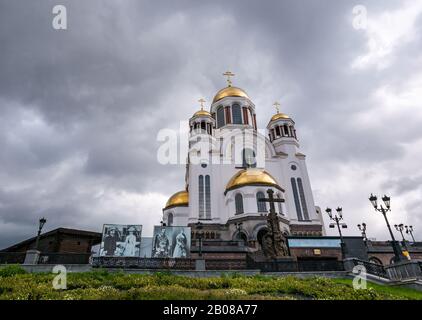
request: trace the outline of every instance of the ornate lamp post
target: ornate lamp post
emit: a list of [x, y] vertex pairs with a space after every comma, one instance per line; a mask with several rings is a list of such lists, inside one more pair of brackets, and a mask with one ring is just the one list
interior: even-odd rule
[[405, 229], [403, 224], [398, 224], [400, 225], [395, 224], [397, 225], [394, 225], [395, 229], [399, 232], [400, 232], [400, 233], [402, 237], [402, 244], [405, 248], [407, 252], [408, 251], [407, 244], [406, 245], [406, 240], [403, 233], [404, 229]]
[[340, 223], [341, 220], [343, 220], [342, 208], [339, 206], [336, 210], [337, 214], [333, 216], [331, 208], [328, 208], [324, 211], [326, 211], [331, 221], [332, 220], [336, 222], [329, 225], [330, 228], [335, 228], [336, 224], [337, 225], [337, 226], [341, 241], [341, 246], [342, 258], [344, 259], [346, 256], [347, 250], [343, 237], [341, 230], [341, 228], [347, 228], [347, 225], [344, 223]]
[[386, 208], [381, 204], [378, 208], [377, 198], [378, 197], [372, 194], [371, 195], [369, 199], [373, 206], [375, 210], [382, 213], [385, 219], [390, 235], [392, 240], [392, 244], [394, 255], [394, 261], [397, 262], [402, 261], [407, 259], [402, 253], [402, 251], [398, 242], [396, 241], [387, 217], [386, 213], [391, 210], [390, 201], [390, 197], [383, 195], [382, 199]]
[[367, 227], [366, 223], [363, 222], [362, 224], [358, 224], [357, 226], [359, 230], [360, 230], [366, 246], [367, 243], [367, 239], [368, 241], [366, 231]]
[[45, 224], [47, 220], [43, 217], [39, 220], [39, 227], [36, 240], [35, 249], [38, 250], [39, 245], [39, 241], [42, 229]]
[[416, 242], [414, 237], [413, 234], [413, 227], [412, 225], [408, 226], [406, 224], [405, 228], [406, 230], [406, 234], [410, 234], [412, 238], [414, 244]]

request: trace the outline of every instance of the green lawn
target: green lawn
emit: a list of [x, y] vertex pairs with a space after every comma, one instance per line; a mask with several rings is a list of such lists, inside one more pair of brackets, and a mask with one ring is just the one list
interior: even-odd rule
[[146, 275], [119, 273], [110, 273], [101, 270], [87, 273], [69, 273], [67, 279], [67, 290], [54, 290], [52, 284], [55, 274], [27, 274], [17, 266], [0, 269], [0, 299], [129, 299], [227, 299], [327, 299], [334, 300], [343, 299], [351, 300], [408, 299], [422, 299], [422, 292], [409, 289], [368, 284], [368, 290], [354, 290], [350, 279], [334, 279], [320, 278], [300, 279], [293, 277], [278, 277], [256, 276], [248, 277], [235, 275], [211, 278], [195, 278], [176, 276], [164, 273], [157, 273], [153, 275]]

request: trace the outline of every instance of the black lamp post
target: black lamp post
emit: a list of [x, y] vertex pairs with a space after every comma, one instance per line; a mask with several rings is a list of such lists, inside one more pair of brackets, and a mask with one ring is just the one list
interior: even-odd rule
[[203, 234], [202, 230], [203, 228], [203, 224], [199, 221], [200, 222], [196, 223], [196, 229], [200, 231], [197, 233], [199, 238], [199, 257], [202, 257], [202, 240]]
[[384, 208], [382, 204], [378, 207], [377, 198], [378, 197], [372, 194], [371, 195], [369, 199], [373, 206], [375, 210], [382, 213], [385, 219], [392, 240], [392, 244], [394, 255], [394, 261], [397, 262], [402, 261], [407, 259], [403, 254], [399, 244], [395, 239], [394, 235], [391, 229], [386, 213], [391, 210], [390, 201], [390, 197], [384, 195], [382, 198], [386, 208]]
[[398, 224], [400, 225], [395, 224], [397, 225], [394, 225], [395, 229], [399, 232], [400, 232], [400, 233], [402, 237], [402, 244], [405, 248], [407, 252], [408, 251], [407, 244], [406, 245], [406, 240], [403, 233], [404, 229], [405, 229], [403, 224]]
[[39, 245], [39, 241], [42, 229], [45, 224], [47, 220], [44, 217], [39, 220], [39, 227], [36, 240], [35, 249], [38, 250]]
[[412, 238], [414, 244], [416, 242], [414, 237], [413, 234], [413, 227], [412, 225], [408, 226], [406, 224], [405, 228], [406, 230], [406, 234], [410, 234]]
[[347, 228], [347, 225], [344, 223], [340, 223], [341, 220], [343, 220], [342, 208], [338, 207], [336, 210], [337, 214], [333, 216], [331, 208], [328, 208], [324, 211], [326, 211], [331, 221], [332, 220], [336, 222], [329, 225], [330, 228], [335, 228], [336, 224], [337, 225], [337, 226], [341, 241], [341, 248], [342, 256], [343, 260], [345, 258], [347, 253], [347, 249], [345, 244], [341, 230], [341, 228]]
[[368, 241], [366, 231], [367, 227], [366, 223], [363, 222], [362, 224], [358, 224], [357, 226], [359, 230], [360, 230], [366, 246], [367, 243], [367, 239]]

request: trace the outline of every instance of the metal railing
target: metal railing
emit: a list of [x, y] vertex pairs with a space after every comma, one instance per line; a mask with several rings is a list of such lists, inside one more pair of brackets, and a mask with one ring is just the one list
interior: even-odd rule
[[24, 263], [26, 252], [0, 252], [0, 264], [20, 264]]
[[163, 269], [186, 270], [191, 270], [195, 269], [195, 260], [187, 258], [149, 258], [127, 257], [97, 257], [92, 257], [92, 263], [93, 267], [114, 268], [127, 268], [150, 269]]
[[39, 259], [38, 264], [89, 264], [90, 260], [91, 254], [87, 253], [41, 253]]
[[313, 272], [336, 271], [344, 271], [344, 265], [342, 261], [332, 260], [300, 260], [296, 261], [292, 260], [287, 260], [257, 261], [248, 255], [247, 260], [247, 269], [258, 269], [264, 272]]
[[388, 275], [386, 269], [381, 265], [367, 261], [362, 260], [358, 259], [352, 259], [353, 262], [355, 266], [360, 265], [364, 266], [366, 270], [366, 273], [374, 275], [380, 277], [384, 278], [388, 278]]

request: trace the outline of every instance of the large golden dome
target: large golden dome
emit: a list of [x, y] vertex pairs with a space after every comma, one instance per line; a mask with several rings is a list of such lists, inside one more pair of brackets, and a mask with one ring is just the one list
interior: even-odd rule
[[211, 116], [211, 115], [208, 111], [204, 110], [200, 109], [202, 110], [197, 111], [193, 116], [193, 117], [198, 116]]
[[250, 99], [246, 92], [242, 89], [238, 88], [239, 87], [228, 86], [228, 87], [221, 89], [215, 96], [213, 100], [213, 104], [214, 103], [226, 97], [243, 97], [249, 99]]
[[171, 196], [167, 202], [165, 208], [163, 209], [168, 209], [172, 207], [183, 206], [188, 206], [189, 202], [189, 195], [187, 191], [180, 191]]
[[267, 186], [274, 187], [280, 190], [284, 191], [278, 184], [274, 178], [270, 174], [264, 170], [260, 169], [254, 169], [250, 168], [241, 170], [232, 177], [228, 183], [226, 187], [226, 192], [231, 190], [237, 188], [248, 185], [252, 185]]
[[287, 115], [283, 113], [278, 112], [277, 114], [273, 115], [270, 121], [273, 121], [281, 119], [289, 119], [291, 118]]

